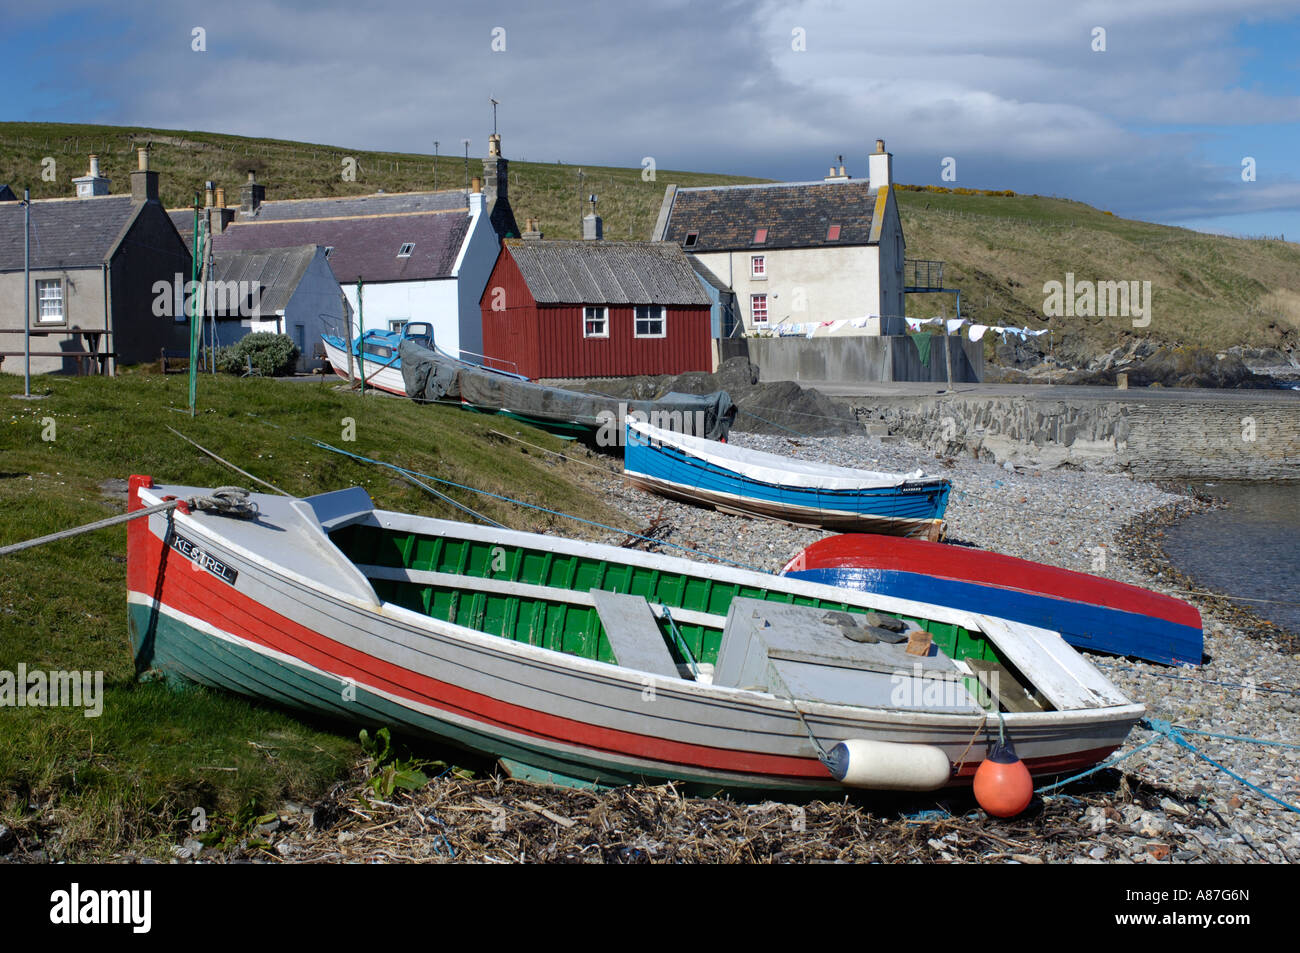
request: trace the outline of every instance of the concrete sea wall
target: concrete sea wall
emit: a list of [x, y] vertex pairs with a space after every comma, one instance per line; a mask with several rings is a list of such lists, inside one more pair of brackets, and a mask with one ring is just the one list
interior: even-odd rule
[[876, 431], [902, 435], [941, 454], [969, 454], [986, 459], [1045, 468], [1063, 465], [1124, 471], [1146, 478], [1300, 480], [1300, 398], [1286, 392], [1252, 391], [1192, 391], [1148, 396], [1114, 391], [1112, 398], [955, 395], [870, 396], [849, 399], [858, 417]]

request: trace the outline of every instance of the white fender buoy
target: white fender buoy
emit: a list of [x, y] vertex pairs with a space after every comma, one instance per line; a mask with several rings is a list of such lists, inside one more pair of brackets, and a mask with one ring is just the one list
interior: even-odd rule
[[839, 743], [830, 751], [828, 768], [837, 781], [847, 786], [878, 790], [929, 791], [943, 787], [950, 780], [951, 766], [945, 751], [933, 745], [878, 741], [866, 739], [851, 739]]

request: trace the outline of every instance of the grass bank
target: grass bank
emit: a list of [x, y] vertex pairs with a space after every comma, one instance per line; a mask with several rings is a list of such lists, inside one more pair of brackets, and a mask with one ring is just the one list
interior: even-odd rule
[[[89, 719], [80, 708], [0, 707], [0, 824], [44, 839], [51, 859], [96, 856], [127, 848], [160, 850], [188, 830], [194, 808], [202, 808], [214, 829], [241, 824], [284, 799], [312, 798], [348, 772], [360, 754], [354, 729], [305, 722], [277, 709], [197, 687], [183, 692], [135, 680], [125, 618], [125, 525], [0, 558], [0, 671], [103, 671], [103, 714]], [[300, 438], [307, 437], [491, 492], [619, 526], [629, 523], [586, 489], [584, 469], [493, 435], [495, 429], [558, 450], [563, 441], [515, 422], [379, 396], [359, 397], [328, 382], [293, 383], [219, 376], [200, 379], [200, 414], [187, 415], [187, 378], [135, 372], [115, 378], [38, 377], [33, 387], [40, 400], [10, 399], [22, 391], [22, 378], [0, 373], [0, 546], [104, 518], [125, 508], [119, 483], [132, 473], [149, 473], [160, 481], [210, 486], [249, 483], [168, 432], [167, 424], [243, 468], [297, 496], [361, 484], [382, 507], [457, 519], [465, 515], [387, 471], [318, 449]], [[583, 525], [475, 494], [452, 489], [453, 498], [511, 527], [583, 536]]]

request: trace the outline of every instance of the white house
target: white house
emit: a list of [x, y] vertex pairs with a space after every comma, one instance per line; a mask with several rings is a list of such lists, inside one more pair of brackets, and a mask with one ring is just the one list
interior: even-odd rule
[[904, 237], [892, 186], [892, 156], [877, 139], [877, 151], [868, 157], [868, 180], [852, 180], [841, 165], [822, 181], [695, 188], [668, 187], [652, 239], [676, 242], [727, 287], [735, 291], [746, 333], [786, 333], [798, 325], [805, 336], [904, 334]]
[[[213, 239], [216, 251], [264, 249], [312, 244], [321, 246], [352, 310], [366, 328], [392, 329], [411, 319], [431, 322], [438, 346], [450, 353], [479, 354], [483, 348], [479, 300], [504, 237], [517, 237], [518, 229], [508, 202], [508, 161], [500, 156], [500, 138], [494, 135], [489, 140], [489, 155], [484, 161], [485, 184], [475, 177], [472, 188], [410, 193], [382, 193], [354, 197], [264, 201], [264, 187], [251, 176], [241, 191], [241, 207]], [[340, 325], [333, 333], [346, 333]]]

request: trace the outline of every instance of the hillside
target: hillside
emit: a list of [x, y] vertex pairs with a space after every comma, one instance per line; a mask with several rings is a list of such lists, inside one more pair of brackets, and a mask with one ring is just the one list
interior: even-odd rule
[[[1091, 281], [1149, 280], [1152, 284], [1152, 323], [1136, 330], [1128, 317], [1053, 318], [1055, 352], [1078, 365], [1138, 338], [1176, 345], [1221, 349], [1231, 346], [1294, 348], [1300, 338], [1300, 245], [1291, 242], [1229, 238], [1121, 218], [1079, 202], [1052, 197], [901, 190], [897, 192], [910, 257], [945, 260], [945, 285], [962, 288], [962, 314], [982, 323], [1043, 326], [1044, 281], [1064, 281], [1067, 272]], [[464, 156], [370, 152], [320, 145], [207, 133], [51, 123], [0, 123], [0, 180], [41, 197], [71, 195], [70, 179], [85, 172], [87, 154], [96, 151], [115, 191], [125, 190], [137, 142], [153, 142], [152, 166], [160, 172], [163, 200], [170, 208], [188, 204], [206, 179], [225, 186], [231, 202], [252, 167], [272, 199], [417, 190], [464, 185]], [[655, 182], [643, 181], [641, 170], [515, 161], [507, 135], [504, 150], [511, 163], [511, 201], [519, 221], [536, 216], [548, 238], [578, 238], [585, 195], [598, 193], [607, 238], [647, 237], [651, 230], [667, 183], [691, 186], [763, 181], [739, 176], [658, 170]], [[920, 317], [954, 313], [952, 295], [910, 295], [907, 313]], [[57, 181], [41, 182], [42, 158], [49, 156], [57, 162]], [[345, 183], [340, 174], [345, 156], [357, 159], [357, 181]], [[480, 174], [481, 162], [471, 156], [469, 174]]]

